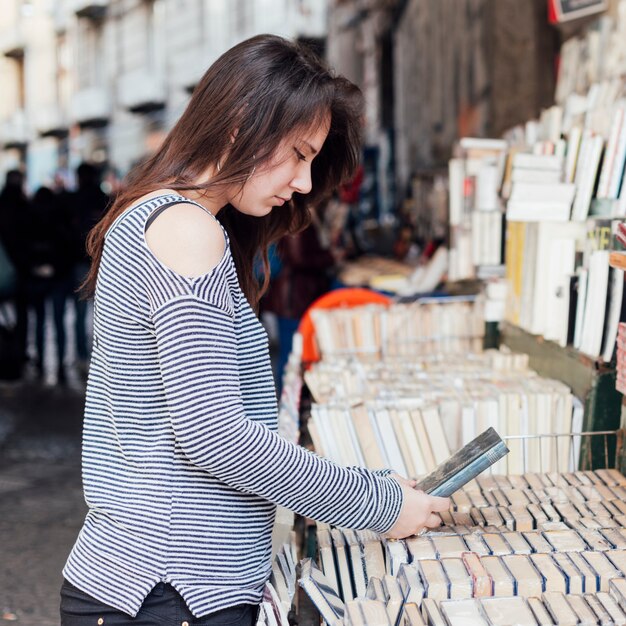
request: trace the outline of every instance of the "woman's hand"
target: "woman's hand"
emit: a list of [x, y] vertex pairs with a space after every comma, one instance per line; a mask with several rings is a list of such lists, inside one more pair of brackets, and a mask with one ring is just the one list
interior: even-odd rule
[[450, 499], [426, 494], [422, 491], [415, 490], [416, 481], [404, 478], [396, 474], [392, 474], [391, 478], [395, 479], [401, 486], [403, 493], [403, 503], [400, 514], [393, 527], [386, 534], [387, 538], [400, 539], [417, 534], [424, 528], [437, 528], [441, 523], [441, 519], [438, 513], [450, 509]]

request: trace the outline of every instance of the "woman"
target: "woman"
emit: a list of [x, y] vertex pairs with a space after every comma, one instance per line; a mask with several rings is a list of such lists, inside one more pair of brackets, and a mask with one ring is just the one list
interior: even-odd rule
[[83, 478], [89, 512], [64, 570], [61, 610], [63, 624], [252, 624], [270, 568], [272, 527], [276, 503], [312, 518], [347, 527], [370, 528], [399, 538], [440, 522], [434, 511], [448, 508], [448, 501], [413, 491], [410, 482], [359, 468], [341, 468], [277, 436], [277, 410], [266, 335], [253, 310], [262, 291], [254, 282], [253, 265], [258, 252], [265, 257], [268, 243], [307, 224], [307, 207], [346, 178], [357, 164], [360, 94], [346, 79], [332, 77], [309, 52], [276, 36], [259, 36], [237, 45], [215, 62], [198, 85], [187, 109], [156, 155], [139, 167], [108, 213], [89, 236], [93, 265], [85, 286], [95, 292], [94, 345], [88, 384], [83, 443]]

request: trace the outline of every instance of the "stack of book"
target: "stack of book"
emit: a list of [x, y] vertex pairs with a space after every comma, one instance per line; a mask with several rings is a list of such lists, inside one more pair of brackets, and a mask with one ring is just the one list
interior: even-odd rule
[[289, 614], [292, 609], [296, 588], [296, 573], [297, 553], [294, 534], [291, 533], [290, 541], [281, 545], [275, 552], [275, 556], [272, 565], [272, 572], [270, 578], [265, 586], [257, 620], [257, 625], [264, 626], [289, 626]]
[[529, 469], [536, 471], [566, 471], [578, 466], [580, 439], [570, 434], [582, 431], [583, 408], [563, 383], [540, 377], [527, 367], [527, 356], [493, 350], [467, 358], [439, 356], [421, 360], [404, 358], [369, 363], [355, 360], [322, 361], [305, 373], [305, 380], [315, 400], [308, 423], [308, 430], [317, 452], [343, 465], [360, 465], [374, 469], [391, 468], [404, 476], [416, 477], [425, 474], [488, 427], [493, 427], [506, 439], [511, 453], [493, 468], [498, 473], [520, 473]]
[[465, 137], [459, 142], [458, 155], [449, 162], [449, 207], [450, 247], [449, 280], [458, 280], [472, 278], [479, 274], [482, 268], [493, 268], [502, 266], [502, 239], [503, 213], [499, 193], [504, 167], [504, 161], [507, 142], [503, 140]]
[[581, 472], [481, 477], [452, 496], [452, 508], [441, 516], [444, 524], [438, 529], [400, 541], [386, 540], [369, 531], [350, 531], [318, 524], [319, 570], [311, 561], [303, 563], [300, 583], [319, 608], [326, 623], [369, 624], [427, 624], [461, 626], [468, 624], [626, 624], [626, 479], [618, 471], [611, 469]]
[[323, 356], [352, 355], [365, 359], [377, 359], [384, 356], [418, 355], [440, 353], [463, 353], [479, 351], [482, 347], [484, 332], [484, 306], [481, 298], [468, 297], [444, 298], [426, 298], [410, 304], [396, 304], [389, 306], [374, 305], [343, 309], [313, 309], [310, 314], [314, 324], [316, 340]]

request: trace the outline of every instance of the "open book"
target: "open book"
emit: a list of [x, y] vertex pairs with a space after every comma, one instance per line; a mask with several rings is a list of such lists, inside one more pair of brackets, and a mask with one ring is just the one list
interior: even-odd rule
[[438, 466], [434, 471], [418, 482], [416, 489], [421, 490], [429, 494], [437, 496], [449, 496], [506, 455], [509, 451], [504, 442], [495, 430], [490, 427]]

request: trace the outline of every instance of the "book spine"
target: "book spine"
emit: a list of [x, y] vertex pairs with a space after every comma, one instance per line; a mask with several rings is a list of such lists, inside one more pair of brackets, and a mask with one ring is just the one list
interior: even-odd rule
[[502, 442], [498, 442], [494, 447], [484, 453], [446, 481], [428, 493], [432, 495], [447, 497], [469, 482], [485, 470], [505, 456], [508, 452], [506, 445]]

